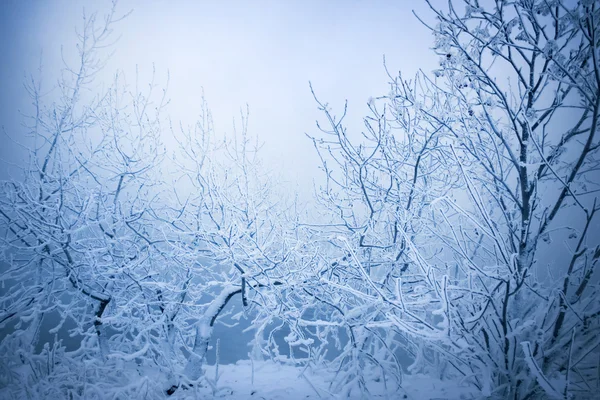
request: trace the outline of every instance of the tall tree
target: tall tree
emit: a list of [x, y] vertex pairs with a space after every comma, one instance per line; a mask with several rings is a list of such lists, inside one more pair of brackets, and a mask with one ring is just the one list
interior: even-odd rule
[[600, 103], [600, 11], [596, 2], [536, 1], [464, 1], [449, 1], [446, 8], [427, 2], [437, 23], [428, 25], [435, 36], [435, 51], [440, 57], [440, 67], [431, 74], [420, 73], [411, 81], [391, 76], [390, 93], [372, 100], [362, 136], [352, 134], [325, 104], [319, 103], [328, 124], [313, 140], [322, 158], [327, 180], [320, 197], [334, 215], [330, 227], [343, 235], [335, 242], [339, 254], [348, 253], [343, 269], [336, 261], [325, 265], [322, 273], [331, 277], [324, 282], [344, 300], [340, 308], [355, 309], [358, 304], [362, 326], [371, 330], [366, 336], [381, 337], [378, 346], [389, 359], [393, 350], [386, 343], [402, 343], [416, 357], [412, 370], [428, 370], [445, 378], [460, 378], [495, 398], [589, 397], [598, 384], [600, 311], [596, 270], [600, 252], [597, 228], [598, 152], [598, 126]]
[[[3, 181], [0, 197], [0, 222], [3, 290], [0, 300], [0, 326], [6, 334], [0, 339], [1, 393], [20, 397], [49, 398], [163, 397], [183, 386], [189, 388], [210, 385], [202, 370], [213, 327], [231, 299], [238, 299], [247, 310], [262, 308], [261, 325], [278, 313], [270, 289], [292, 283], [284, 278], [289, 271], [289, 254], [296, 244], [293, 235], [286, 234], [285, 200], [275, 192], [276, 185], [262, 167], [247, 133], [246, 114], [242, 116], [242, 129], [230, 138], [218, 139], [204, 98], [199, 103], [201, 118], [194, 128], [174, 132], [164, 114], [168, 99], [153, 81], [144, 92], [136, 84], [129, 87], [122, 72], [117, 72], [109, 89], [100, 91], [94, 80], [105, 65], [104, 48], [111, 45], [113, 27], [117, 21], [114, 7], [103, 20], [95, 14], [86, 16], [78, 41], [76, 62], [64, 66], [55, 92], [48, 93], [33, 79], [27, 87], [35, 109], [29, 120], [29, 137], [24, 144], [29, 157], [17, 179]], [[171, 132], [179, 139], [180, 148], [167, 150], [161, 139]], [[69, 335], [77, 348], [68, 352], [63, 341]]]

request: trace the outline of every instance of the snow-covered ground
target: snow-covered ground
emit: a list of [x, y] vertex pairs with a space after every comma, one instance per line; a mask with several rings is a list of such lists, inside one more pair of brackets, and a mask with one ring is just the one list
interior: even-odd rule
[[[314, 373], [307, 369], [302, 369], [294, 366], [277, 364], [270, 361], [253, 362], [246, 360], [231, 365], [219, 365], [219, 377], [214, 388], [206, 385], [197, 389], [180, 390], [174, 397], [181, 399], [201, 399], [210, 398], [250, 400], [298, 400], [333, 399], [340, 393], [332, 393], [329, 383], [332, 376], [325, 373]], [[470, 388], [463, 386], [458, 382], [443, 382], [424, 375], [405, 375], [401, 390], [393, 390], [386, 394], [382, 383], [372, 382], [368, 385], [374, 389], [371, 397], [391, 400], [400, 399], [423, 400], [432, 399], [471, 399], [480, 397], [477, 392]], [[207, 378], [214, 383], [215, 379], [215, 366], [206, 366], [205, 370]]]

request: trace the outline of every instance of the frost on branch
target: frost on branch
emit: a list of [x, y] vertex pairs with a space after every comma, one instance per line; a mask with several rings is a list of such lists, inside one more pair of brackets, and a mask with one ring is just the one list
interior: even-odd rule
[[330, 219], [311, 222], [328, 233], [328, 238], [344, 236], [346, 240], [325, 239], [319, 283], [328, 289], [316, 300], [328, 306], [333, 319], [347, 322], [359, 348], [344, 355], [337, 368], [349, 374], [356, 370], [341, 361], [378, 365], [383, 372], [404, 370], [396, 355], [407, 354], [415, 360], [409, 371], [429, 373], [446, 380], [459, 380], [495, 398], [544, 398], [551, 393], [562, 398], [591, 398], [599, 376], [597, 336], [600, 332], [596, 249], [600, 243], [593, 227], [598, 222], [597, 180], [591, 176], [598, 170], [600, 87], [600, 57], [597, 39], [600, 34], [600, 14], [596, 3], [529, 1], [484, 3], [467, 0], [449, 2], [445, 8], [430, 1], [430, 16], [418, 15], [434, 33], [434, 48], [441, 62], [434, 74], [420, 73], [412, 80], [390, 75], [390, 94], [369, 102], [370, 114], [364, 118], [364, 129], [358, 133], [344, 123], [345, 111], [337, 115], [314, 95], [325, 121], [317, 126], [321, 131], [312, 138], [321, 160], [326, 182], [318, 196]]
[[[296, 244], [286, 225], [285, 207], [268, 172], [260, 168], [256, 145], [247, 134], [247, 113], [241, 115], [242, 124], [231, 137], [217, 138], [206, 103], [199, 97], [200, 119], [194, 127], [172, 132], [179, 142], [178, 148], [168, 149], [161, 140], [169, 125], [163, 115], [168, 102], [166, 90], [159, 90], [153, 80], [144, 92], [135, 85], [129, 86], [123, 72], [117, 71], [109, 88], [97, 94], [93, 78], [98, 75], [116, 18], [114, 7], [107, 17], [86, 16], [75, 61], [68, 60], [55, 92], [42, 96], [47, 91], [34, 80], [28, 87], [36, 111], [28, 121], [32, 134], [27, 161], [21, 167], [19, 179], [3, 181], [0, 197], [1, 271], [0, 328], [9, 332], [0, 339], [0, 393], [5, 396], [45, 398], [134, 398], [138, 396], [161, 397], [184, 384], [205, 384], [202, 367], [212, 329], [229, 301], [239, 301], [246, 310], [264, 305], [265, 295], [276, 283], [281, 286], [288, 269], [289, 254]], [[69, 352], [61, 339], [70, 339]], [[262, 317], [269, 319], [275, 312], [267, 312]]]

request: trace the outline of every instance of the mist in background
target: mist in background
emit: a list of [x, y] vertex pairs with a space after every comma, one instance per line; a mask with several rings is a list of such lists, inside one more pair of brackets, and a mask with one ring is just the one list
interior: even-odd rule
[[[321, 116], [309, 88], [309, 80], [319, 98], [341, 115], [345, 100], [349, 101], [348, 127], [358, 132], [363, 128], [361, 117], [369, 112], [366, 105], [370, 96], [386, 95], [388, 78], [383, 63], [383, 56], [392, 75], [401, 70], [408, 79], [420, 68], [428, 72], [436, 67], [437, 57], [430, 49], [433, 39], [428, 30], [413, 14], [413, 10], [427, 19], [429, 9], [421, 3], [381, 1], [254, 1], [175, 1], [171, 2], [122, 0], [117, 3], [120, 13], [134, 11], [114, 28], [119, 39], [114, 48], [114, 53], [97, 81], [98, 85], [110, 83], [116, 70], [122, 70], [129, 84], [134, 84], [137, 69], [141, 88], [151, 80], [154, 67], [156, 84], [165, 87], [169, 76], [168, 93], [171, 103], [166, 112], [177, 125], [179, 120], [186, 126], [194, 123], [199, 112], [202, 89], [214, 117], [217, 134], [231, 133], [234, 119], [249, 105], [249, 134], [258, 136], [263, 145], [262, 153], [266, 166], [280, 173], [287, 184], [308, 198], [312, 192], [312, 182], [317, 173], [318, 158], [305, 134], [316, 132], [315, 120]], [[0, 79], [3, 89], [0, 99], [0, 120], [8, 135], [16, 139], [23, 134], [21, 111], [31, 113], [31, 105], [21, 83], [31, 76], [42, 79], [44, 90], [52, 90], [62, 65], [61, 52], [67, 61], [73, 60], [76, 28], [81, 26], [83, 13], [97, 12], [100, 17], [111, 5], [109, 1], [27, 1], [7, 0], [0, 3], [0, 53], [4, 55], [0, 68]], [[4, 137], [0, 156], [13, 162], [24, 154]]]
[[[362, 117], [368, 113], [367, 103], [370, 97], [388, 94], [388, 77], [383, 63], [384, 55], [389, 73], [395, 76], [400, 69], [408, 79], [421, 68], [428, 72], [436, 67], [437, 56], [429, 49], [434, 39], [413, 14], [414, 5], [410, 2], [372, 1], [222, 1], [154, 1], [120, 0], [117, 6], [118, 14], [133, 13], [115, 26], [117, 41], [106, 53], [114, 52], [95, 82], [99, 90], [111, 84], [117, 71], [122, 72], [129, 86], [138, 83], [142, 91], [153, 78], [159, 89], [168, 86], [168, 96], [171, 100], [166, 112], [176, 127], [193, 125], [198, 118], [203, 92], [212, 112], [217, 136], [231, 134], [235, 118], [239, 128], [241, 112], [250, 107], [248, 134], [258, 137], [263, 146], [260, 154], [266, 168], [275, 171], [290, 192], [297, 191], [303, 200], [310, 201], [314, 179], [318, 177], [319, 160], [311, 142], [304, 134], [318, 131], [315, 122], [321, 115], [309, 87], [310, 81], [319, 99], [333, 108], [335, 114], [340, 115], [348, 99], [348, 115], [345, 121], [350, 130], [357, 134], [363, 129]], [[18, 178], [18, 167], [26, 161], [27, 152], [22, 146], [27, 144], [24, 115], [31, 115], [34, 110], [23, 84], [31, 78], [42, 81], [42, 92], [51, 100], [56, 90], [56, 83], [65, 62], [75, 64], [77, 31], [82, 27], [84, 11], [88, 18], [95, 11], [100, 18], [111, 6], [111, 1], [31, 0], [5, 0], [0, 3], [0, 54], [4, 55], [0, 68], [0, 124], [3, 130], [0, 143], [0, 179]], [[220, 363], [230, 363], [247, 356], [253, 332], [242, 332], [249, 325], [243, 319], [236, 330], [217, 324], [207, 359], [210, 364], [215, 361], [216, 340], [220, 339]], [[76, 349], [79, 338], [68, 338], [67, 332], [72, 326], [67, 322], [61, 330], [66, 348]], [[46, 316], [42, 330], [47, 331], [57, 323], [51, 316]], [[415, 12], [428, 17], [426, 6], [421, 3]], [[281, 345], [289, 331], [283, 330], [276, 334]], [[171, 135], [165, 131], [164, 143], [173, 145]], [[236, 313], [238, 300], [227, 306]], [[39, 342], [53, 341], [52, 334]]]

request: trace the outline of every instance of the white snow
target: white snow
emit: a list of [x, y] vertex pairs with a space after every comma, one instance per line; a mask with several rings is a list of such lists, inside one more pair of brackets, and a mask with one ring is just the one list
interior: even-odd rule
[[[271, 361], [253, 361], [245, 360], [229, 365], [219, 365], [219, 379], [215, 382], [215, 366], [204, 366], [205, 376], [211, 381], [211, 385], [205, 384], [201, 387], [177, 391], [172, 399], [216, 398], [221, 399], [252, 400], [297, 400], [336, 399], [339, 393], [332, 393], [328, 385], [335, 373], [313, 370], [304, 367], [278, 364]], [[369, 387], [373, 392], [369, 398], [422, 400], [423, 399], [473, 399], [481, 396], [475, 390], [462, 385], [456, 381], [449, 381], [443, 382], [427, 375], [404, 375], [404, 381], [400, 390], [386, 393], [382, 382], [370, 382]]]

